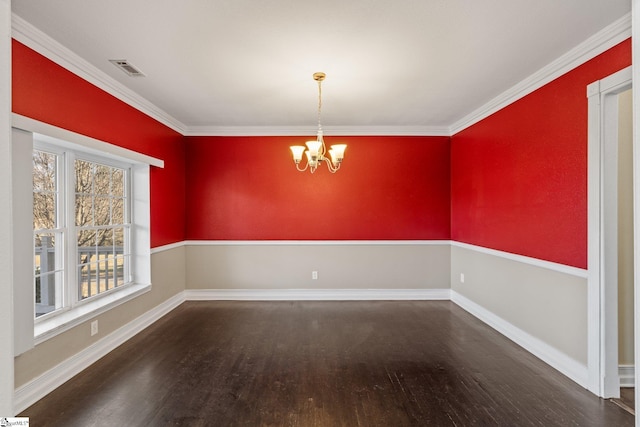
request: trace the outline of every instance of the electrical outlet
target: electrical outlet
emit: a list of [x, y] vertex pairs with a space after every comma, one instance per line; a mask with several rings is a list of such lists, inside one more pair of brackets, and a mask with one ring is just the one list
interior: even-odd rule
[[460, 282], [463, 283], [465, 282], [465, 277], [464, 273], [461, 273], [460, 276]]
[[96, 320], [91, 322], [91, 336], [93, 336], [97, 334], [98, 332], [98, 320]]
[[313, 280], [317, 280], [318, 278], [318, 271], [312, 271], [312, 278]]

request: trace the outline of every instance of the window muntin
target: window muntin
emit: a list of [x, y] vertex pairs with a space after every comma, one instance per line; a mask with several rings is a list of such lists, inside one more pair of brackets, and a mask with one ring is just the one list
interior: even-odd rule
[[34, 282], [36, 293], [36, 318], [72, 307], [79, 303], [128, 284], [132, 282], [130, 194], [130, 167], [113, 161], [94, 158], [69, 150], [57, 152], [34, 149]]

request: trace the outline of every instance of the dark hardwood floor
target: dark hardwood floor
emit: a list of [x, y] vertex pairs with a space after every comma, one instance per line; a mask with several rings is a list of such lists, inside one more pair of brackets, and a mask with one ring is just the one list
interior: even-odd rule
[[407, 302], [187, 302], [22, 413], [36, 426], [394, 426], [633, 426], [634, 417], [610, 401], [597, 398], [448, 301], [415, 301]]
[[612, 399], [613, 402], [624, 409], [628, 412], [635, 415], [635, 388], [621, 387], [620, 392], [620, 399]]

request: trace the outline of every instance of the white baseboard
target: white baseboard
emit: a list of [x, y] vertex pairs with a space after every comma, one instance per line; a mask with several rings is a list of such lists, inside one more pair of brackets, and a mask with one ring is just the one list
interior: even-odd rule
[[184, 294], [181, 292], [110, 334], [22, 386], [16, 389], [14, 393], [14, 410], [16, 414], [21, 412], [39, 400], [107, 354], [184, 302]]
[[531, 353], [581, 386], [587, 388], [588, 384], [588, 367], [568, 356], [564, 353], [513, 325], [481, 306], [453, 290], [451, 292], [451, 301]]
[[620, 387], [628, 387], [635, 388], [635, 372], [634, 365], [619, 365], [619, 369]]
[[280, 301], [301, 300], [310, 301], [342, 301], [365, 300], [450, 300], [450, 289], [189, 289], [184, 292], [186, 300], [236, 300], [259, 301]]

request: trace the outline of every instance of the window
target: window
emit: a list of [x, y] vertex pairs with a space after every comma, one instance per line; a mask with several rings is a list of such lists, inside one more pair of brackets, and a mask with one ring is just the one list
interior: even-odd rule
[[22, 116], [12, 114], [12, 151], [14, 258], [14, 312], [16, 355], [23, 353], [36, 345], [86, 322], [151, 290], [150, 207], [150, 167], [164, 168], [162, 160]]
[[51, 316], [133, 283], [133, 271], [131, 245], [131, 165], [65, 148], [39, 143], [33, 151], [33, 197], [35, 314], [36, 318]]

